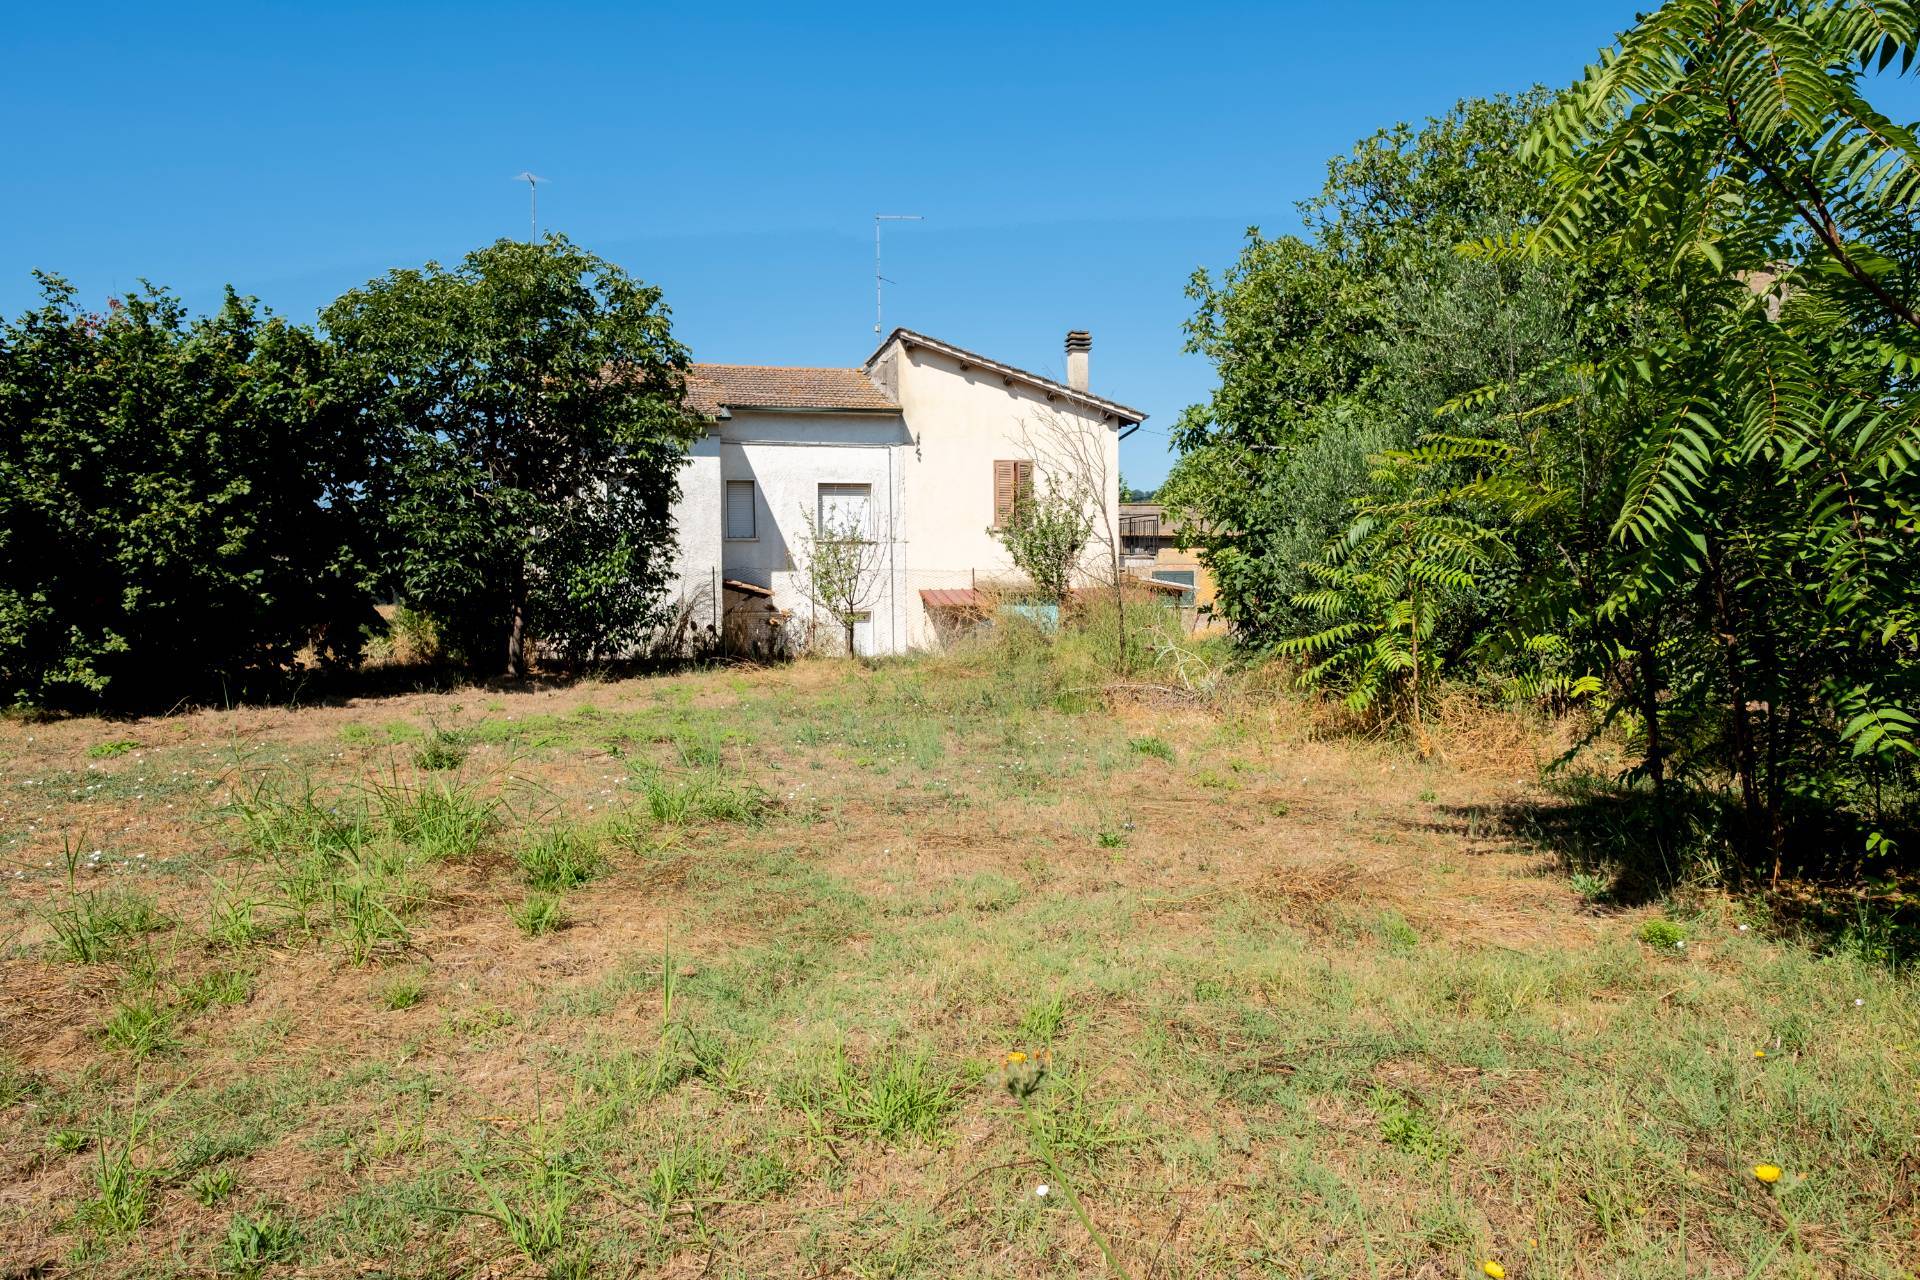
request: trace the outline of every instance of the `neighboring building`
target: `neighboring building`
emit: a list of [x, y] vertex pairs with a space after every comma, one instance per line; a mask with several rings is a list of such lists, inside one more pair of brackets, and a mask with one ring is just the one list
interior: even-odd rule
[[1005, 516], [1019, 485], [1033, 481], [1032, 435], [1043, 430], [1080, 432], [1102, 473], [1107, 513], [1118, 511], [1118, 441], [1146, 415], [1088, 390], [1089, 335], [1077, 330], [1066, 337], [1066, 382], [1055, 381], [908, 330], [896, 329], [858, 369], [694, 364], [687, 375], [689, 406], [709, 423], [682, 477], [682, 496], [676, 507], [683, 614], [696, 627], [713, 629], [733, 651], [778, 647], [782, 631], [836, 628], [809, 598], [802, 563], [807, 516], [854, 521], [871, 531], [874, 567], [864, 615], [855, 626], [855, 647], [865, 655], [939, 646], [947, 623], [980, 604], [982, 587], [1014, 579], [1015, 570], [992, 530]]
[[1208, 617], [1216, 596], [1215, 581], [1195, 550], [1181, 545], [1177, 530], [1161, 504], [1150, 502], [1124, 502], [1119, 506], [1119, 525], [1124, 562], [1129, 573], [1183, 588], [1182, 606]]

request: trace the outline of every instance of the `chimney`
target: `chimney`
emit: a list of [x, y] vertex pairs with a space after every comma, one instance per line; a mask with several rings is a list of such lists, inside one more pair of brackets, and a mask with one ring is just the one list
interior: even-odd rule
[[1089, 356], [1092, 338], [1088, 331], [1072, 330], [1067, 333], [1065, 342], [1067, 385], [1077, 391], [1087, 391], [1089, 384]]

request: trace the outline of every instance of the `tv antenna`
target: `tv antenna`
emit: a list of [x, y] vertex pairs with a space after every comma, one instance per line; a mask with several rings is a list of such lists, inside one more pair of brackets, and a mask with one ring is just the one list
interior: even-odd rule
[[538, 241], [537, 201], [537, 185], [548, 180], [529, 171], [524, 171], [514, 177], [516, 181], [525, 181], [530, 187], [530, 226], [531, 234], [530, 243]]
[[925, 219], [920, 215], [874, 214], [875, 256], [876, 319], [874, 331], [877, 336], [883, 334], [882, 313], [882, 296], [883, 284], [887, 282], [881, 271], [881, 239], [882, 223], [890, 221], [919, 221]]

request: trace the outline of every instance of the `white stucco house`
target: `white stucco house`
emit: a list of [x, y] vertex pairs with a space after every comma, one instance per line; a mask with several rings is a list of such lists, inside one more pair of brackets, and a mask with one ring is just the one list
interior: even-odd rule
[[698, 363], [688, 371], [688, 406], [708, 424], [682, 475], [682, 494], [675, 509], [681, 601], [695, 626], [710, 627], [736, 649], [765, 643], [767, 620], [790, 637], [836, 626], [809, 596], [805, 572], [806, 517], [856, 521], [871, 533], [873, 569], [854, 634], [857, 651], [877, 656], [940, 646], [948, 618], [968, 605], [980, 585], [1009, 581], [1016, 572], [992, 529], [1006, 513], [1016, 487], [1033, 476], [1036, 433], [1068, 433], [1099, 465], [1109, 517], [1118, 510], [1118, 444], [1146, 415], [1088, 390], [1089, 334], [1067, 334], [1063, 383], [909, 330], [896, 328], [858, 368], [814, 368]]

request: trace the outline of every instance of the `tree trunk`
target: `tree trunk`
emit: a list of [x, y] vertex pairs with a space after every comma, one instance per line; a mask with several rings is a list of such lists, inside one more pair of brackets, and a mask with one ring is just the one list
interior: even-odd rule
[[512, 678], [522, 678], [526, 673], [525, 649], [526, 645], [526, 593], [523, 584], [518, 583], [512, 588], [510, 608], [510, 623], [506, 645], [506, 674]]
[[1659, 718], [1659, 681], [1657, 661], [1653, 652], [1654, 637], [1647, 636], [1638, 643], [1638, 679], [1641, 697], [1641, 711], [1647, 727], [1646, 765], [1654, 793], [1655, 840], [1664, 863], [1671, 852], [1671, 841], [1665, 771], [1665, 750]]
[[[1718, 540], [1708, 539], [1708, 563], [1715, 610], [1727, 671], [1727, 695], [1736, 772], [1742, 800], [1745, 850], [1749, 857], [1763, 849], [1763, 839], [1769, 844], [1760, 787], [1760, 771], [1747, 696], [1744, 667], [1744, 652], [1725, 579]], [[1779, 855], [1775, 849], [1772, 880], [1776, 886], [1780, 872]]]

